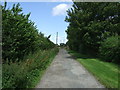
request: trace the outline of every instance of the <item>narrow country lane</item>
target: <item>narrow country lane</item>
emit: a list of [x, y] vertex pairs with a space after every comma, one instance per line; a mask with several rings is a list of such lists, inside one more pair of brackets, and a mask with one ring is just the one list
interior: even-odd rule
[[103, 88], [104, 86], [99, 83], [94, 77], [94, 76], [89, 73], [82, 65], [71, 57], [71, 55], [69, 55], [65, 49], [60, 49], [59, 53], [58, 54], [55, 58], [50, 66], [46, 71], [41, 80], [36, 87], [37, 88]]

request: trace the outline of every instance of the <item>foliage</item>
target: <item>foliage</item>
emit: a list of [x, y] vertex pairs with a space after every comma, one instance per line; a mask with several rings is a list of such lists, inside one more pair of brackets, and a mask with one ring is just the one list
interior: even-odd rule
[[112, 36], [103, 41], [100, 47], [100, 55], [103, 59], [103, 60], [111, 62], [120, 62], [119, 60], [120, 54], [120, 35], [119, 37], [117, 36]]
[[57, 53], [58, 52], [58, 48], [53, 48], [55, 49], [45, 50], [43, 51], [39, 50], [35, 53], [34, 54], [30, 54], [26, 59], [26, 60], [21, 61], [23, 62], [13, 62], [15, 63], [11, 62], [10, 64], [8, 63], [3, 64], [3, 68], [2, 81], [2, 87], [5, 88], [34, 88], [36, 84], [37, 84], [40, 79], [42, 74], [47, 67], [52, 61], [54, 57]]
[[8, 61], [12, 60], [14, 62], [17, 60], [22, 60], [24, 57], [25, 56], [29, 54], [29, 53], [33, 53], [38, 49], [44, 50], [52, 48], [55, 46], [47, 37], [44, 37], [44, 36], [41, 32], [39, 33], [36, 26], [33, 24], [35, 23], [30, 20], [29, 21], [30, 13], [26, 15], [22, 13], [22, 7], [21, 9], [19, 2], [16, 6], [15, 3], [11, 9], [6, 9], [7, 4], [6, 1], [4, 6], [2, 6], [2, 36], [3, 34], [2, 41], [2, 45], [3, 51], [2, 49], [3, 57], [3, 61], [10, 60]]
[[99, 50], [99, 46], [101, 46], [101, 42], [108, 37], [118, 35], [120, 35], [120, 29], [119, 31], [120, 25], [120, 3], [116, 2], [115, 3], [105, 2], [104, 3], [100, 2], [88, 2], [90, 3], [84, 2], [74, 2], [73, 7], [67, 11], [68, 16], [67, 14], [65, 21], [69, 23], [69, 25], [66, 31], [67, 35], [68, 43], [67, 43], [70, 48], [71, 49], [77, 51], [81, 52], [79, 53], [97, 54]]

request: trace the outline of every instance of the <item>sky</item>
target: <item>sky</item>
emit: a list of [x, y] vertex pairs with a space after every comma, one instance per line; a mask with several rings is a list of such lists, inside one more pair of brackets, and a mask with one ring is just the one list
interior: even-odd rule
[[[51, 35], [50, 40], [54, 42], [55, 44], [56, 42], [56, 34], [58, 31], [58, 44], [62, 43], [66, 43], [67, 39], [66, 38], [67, 36], [65, 30], [67, 29], [68, 23], [64, 21], [66, 16], [67, 15], [66, 10], [70, 9], [72, 6], [72, 2], [19, 2], [20, 3], [20, 7], [24, 8], [23, 9], [23, 13], [25, 14], [29, 14], [27, 13], [31, 12], [30, 18], [29, 19], [35, 22], [35, 24], [40, 32], [44, 33], [45, 36], [47, 36]], [[10, 9], [14, 3], [17, 4], [18, 2], [8, 2], [8, 5], [7, 5]]]

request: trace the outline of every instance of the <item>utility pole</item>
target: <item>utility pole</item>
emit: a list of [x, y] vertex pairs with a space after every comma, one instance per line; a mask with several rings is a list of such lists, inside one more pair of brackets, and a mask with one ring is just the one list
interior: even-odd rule
[[56, 38], [56, 46], [58, 42], [58, 33], [57, 31]]

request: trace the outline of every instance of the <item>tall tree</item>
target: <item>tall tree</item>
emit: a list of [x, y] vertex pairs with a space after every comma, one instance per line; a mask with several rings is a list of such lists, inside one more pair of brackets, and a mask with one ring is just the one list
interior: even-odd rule
[[[15, 5], [15, 3], [11, 9], [7, 9], [6, 7], [7, 5], [6, 1], [4, 6], [2, 6], [2, 36], [3, 34], [2, 40], [3, 40], [2, 44], [3, 50], [2, 50], [4, 62], [6, 59], [14, 61], [17, 59], [23, 59], [25, 55], [28, 55], [29, 53], [33, 53], [38, 49], [48, 49], [54, 47], [54, 44], [41, 33], [39, 33], [36, 26], [35, 26], [33, 21], [29, 20], [30, 13], [26, 15], [23, 13], [22, 12], [22, 8], [21, 8], [19, 3]], [[51, 45], [50, 46], [50, 47], [47, 46]]]
[[90, 3], [84, 2], [74, 2], [73, 7], [67, 11], [68, 15], [66, 17], [65, 21], [70, 23], [69, 24], [68, 29], [66, 31], [68, 40], [68, 44], [70, 48], [77, 51], [82, 52], [82, 53], [91, 51], [98, 52], [99, 47], [101, 42], [102, 41], [108, 37], [110, 37], [112, 35], [119, 35], [120, 33], [120, 28], [119, 30], [120, 24], [120, 20], [119, 22], [120, 16], [120, 3], [104, 3], [100, 2], [100, 3], [95, 2]]

